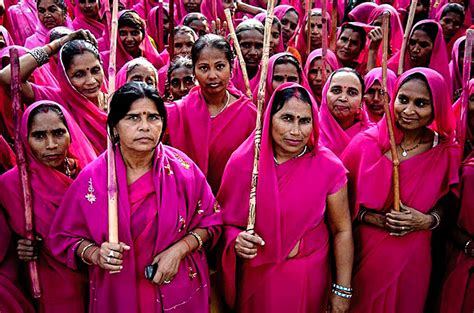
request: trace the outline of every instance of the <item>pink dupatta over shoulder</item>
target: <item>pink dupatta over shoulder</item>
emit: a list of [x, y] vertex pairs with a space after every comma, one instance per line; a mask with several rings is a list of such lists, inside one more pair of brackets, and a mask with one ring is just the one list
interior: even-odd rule
[[[317, 105], [312, 98], [313, 130], [309, 143], [310, 152], [298, 158], [292, 159], [280, 165], [275, 165], [270, 125], [271, 119], [271, 104], [267, 109], [264, 116], [257, 192], [256, 221], [255, 232], [265, 240], [265, 246], [259, 248], [258, 255], [250, 261], [238, 259], [234, 248], [237, 235], [246, 228], [248, 213], [248, 201], [254, 155], [254, 134], [233, 154], [226, 168], [218, 199], [224, 209], [224, 249], [221, 260], [221, 277], [225, 298], [228, 305], [240, 312], [325, 312], [330, 283], [329, 240], [328, 229], [324, 219], [327, 196], [340, 190], [346, 183], [346, 172], [341, 163], [333, 153], [318, 144], [319, 133]], [[286, 83], [277, 88], [275, 92], [288, 88], [302, 87], [293, 83]], [[299, 252], [294, 258], [288, 259], [288, 255], [299, 241]]]
[[[354, 228], [355, 248], [355, 260], [353, 277], [354, 295], [351, 304], [351, 312], [377, 313], [382, 312], [392, 313], [401, 312], [414, 313], [423, 311], [429, 285], [431, 266], [431, 231], [427, 230], [412, 232], [402, 237], [392, 236], [385, 230], [361, 223]], [[430, 125], [431, 129], [439, 134], [439, 143], [431, 149], [402, 162], [400, 166], [400, 178], [401, 202], [424, 213], [429, 213], [441, 197], [447, 194], [452, 186], [458, 182], [458, 172], [460, 156], [459, 147], [454, 141], [456, 123], [453, 115], [445, 81], [441, 75], [433, 70], [425, 68], [415, 68], [406, 72], [398, 79], [394, 89], [397, 95], [401, 83], [407, 77], [415, 73], [421, 73], [428, 82], [432, 95], [432, 102], [434, 114], [434, 122]], [[352, 211], [353, 218], [357, 216], [361, 206], [381, 212], [388, 212], [393, 206], [392, 175], [392, 162], [384, 155], [390, 148], [387, 126], [385, 116], [375, 127], [358, 135], [345, 150], [341, 157], [349, 171]], [[394, 124], [396, 142], [400, 143], [403, 138], [403, 132]], [[391, 110], [393, 115], [394, 96], [391, 101]]]

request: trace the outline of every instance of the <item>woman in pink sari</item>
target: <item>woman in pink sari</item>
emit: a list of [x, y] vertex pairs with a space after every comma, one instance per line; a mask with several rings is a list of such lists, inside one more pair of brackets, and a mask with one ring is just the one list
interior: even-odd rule
[[[269, 55], [270, 57], [278, 53], [284, 52], [284, 46], [282, 36], [282, 32], [281, 30], [282, 28], [280, 20], [275, 16], [274, 16], [271, 29], [270, 46]], [[255, 16], [254, 19], [258, 20], [260, 22], [264, 25], [265, 23], [266, 13], [260, 13]]]
[[[322, 99], [322, 90], [325, 82], [323, 81], [322, 72], [323, 68], [322, 61], [322, 49], [315, 49], [309, 56], [306, 62], [304, 69], [304, 74], [306, 75], [312, 96], [314, 97], [318, 104], [318, 107], [321, 103]], [[325, 58], [326, 66], [326, 78], [330, 77], [331, 73], [339, 68], [339, 66], [336, 55], [330, 50], [328, 50]]]
[[203, 14], [199, 13], [189, 13], [183, 18], [182, 22], [183, 26], [187, 26], [194, 30], [194, 31], [198, 37], [204, 36], [210, 32], [208, 20], [207, 19]]
[[474, 80], [470, 80], [468, 89], [469, 91], [469, 100], [461, 110], [465, 114], [461, 117], [460, 138], [461, 146], [464, 146], [463, 160], [461, 168], [460, 195], [459, 211], [457, 212], [457, 223], [452, 227], [451, 236], [452, 244], [449, 251], [449, 260], [446, 278], [444, 283], [441, 300], [440, 311], [442, 313], [456, 312], [465, 313], [471, 313], [474, 309], [474, 279], [473, 275], [474, 261], [474, 199], [472, 193], [474, 186], [474, 152], [473, 148], [474, 136]]
[[117, 73], [116, 80], [116, 87], [117, 89], [121, 87], [127, 83], [132, 81], [136, 81], [145, 83], [156, 88], [158, 83], [158, 75], [156, 70], [152, 64], [149, 61], [142, 57], [140, 57], [127, 62]]
[[8, 47], [14, 45], [14, 44], [13, 40], [8, 31], [5, 27], [1, 26], [0, 27], [0, 51], [4, 50], [3, 49]]
[[[366, 74], [364, 78], [365, 83], [364, 98], [364, 103], [365, 109], [368, 115], [369, 120], [374, 123], [378, 123], [383, 117], [385, 113], [384, 108], [384, 92], [382, 86], [382, 68], [378, 67], [373, 69]], [[397, 78], [396, 74], [392, 71], [388, 69], [387, 72], [387, 83], [388, 101], [390, 101], [393, 95], [393, 89], [395, 82]]]
[[[95, 159], [96, 155], [90, 143], [66, 110], [56, 103], [49, 101], [40, 101], [30, 106], [24, 113], [22, 117], [20, 133], [22, 142], [25, 148], [32, 194], [34, 227], [37, 238], [34, 242], [26, 239], [26, 234], [24, 216], [23, 195], [19, 170], [15, 167], [0, 177], [0, 187], [2, 191], [0, 198], [0, 206], [5, 209], [7, 221], [15, 234], [19, 237], [17, 249], [18, 258], [23, 262], [37, 261], [39, 279], [42, 295], [37, 304], [40, 312], [74, 312], [81, 313], [86, 311], [85, 303], [87, 291], [87, 274], [82, 271], [74, 271], [59, 262], [52, 254], [51, 242], [48, 237], [52, 222], [63, 197], [76, 176], [88, 163]], [[27, 271], [25, 266], [22, 271]]]
[[[8, 28], [10, 32], [13, 37], [15, 43], [19, 45], [24, 45], [26, 39], [35, 33], [36, 28], [40, 23], [37, 13], [37, 4], [35, 0], [19, 0], [18, 4], [10, 6], [8, 9], [7, 17], [8, 19]], [[21, 27], [17, 26], [21, 25]]]
[[165, 52], [165, 47], [168, 43], [169, 29], [169, 21], [168, 4], [161, 1], [160, 0], [159, 4], [151, 9], [148, 15], [147, 24], [149, 37], [150, 35], [153, 40], [156, 48], [159, 53]]
[[321, 144], [328, 148], [339, 157], [355, 135], [367, 129], [373, 125], [369, 120], [366, 113], [363, 109], [364, 81], [355, 70], [348, 68], [341, 68], [332, 73], [325, 84], [322, 93], [323, 96], [320, 109], [320, 140]]
[[445, 5], [444, 5], [437, 15], [436, 19], [440, 24], [443, 31], [443, 35], [445, 40], [448, 57], [450, 57], [454, 45], [457, 39], [462, 36], [465, 35], [466, 29], [463, 24], [465, 13], [462, 5], [455, 3], [450, 3]]
[[196, 82], [194, 74], [194, 70], [192, 60], [188, 57], [178, 56], [171, 63], [167, 73], [166, 90], [165, 95], [167, 99], [171, 101], [175, 101], [179, 100], [188, 95], [192, 88], [196, 87]]
[[434, 70], [423, 68], [414, 68], [401, 75], [396, 83], [391, 103], [391, 107], [398, 157], [400, 161], [400, 193], [401, 212], [393, 211], [392, 168], [389, 137], [385, 117], [374, 127], [356, 137], [344, 152], [341, 158], [349, 171], [350, 196], [353, 219], [359, 219], [354, 226], [355, 247], [355, 265], [353, 274], [354, 296], [351, 306], [351, 312], [382, 312], [393, 313], [397, 312], [418, 313], [423, 311], [430, 281], [431, 263], [431, 230], [438, 227], [444, 216], [442, 202], [451, 189], [458, 181], [460, 150], [454, 139], [456, 124], [444, 78]]
[[25, 44], [25, 48], [32, 49], [38, 47], [43, 46], [47, 43], [48, 39], [47, 35], [50, 29], [59, 26], [64, 26], [72, 29], [72, 24], [70, 20], [67, 15], [67, 8], [64, 0], [41, 0], [37, 2], [37, 10], [38, 18], [39, 22], [36, 27], [35, 33], [26, 39]]
[[[452, 50], [451, 59], [449, 65], [449, 69], [451, 76], [451, 81], [453, 93], [453, 98], [455, 101], [460, 97], [462, 90], [462, 73], [464, 61], [465, 43], [466, 36], [463, 36], [457, 39]], [[474, 66], [471, 65], [471, 71], [470, 78], [474, 78]], [[472, 60], [474, 64], [474, 57]]]
[[233, 57], [229, 43], [220, 36], [210, 34], [202, 37], [193, 46], [192, 55], [195, 77], [199, 84], [190, 91], [188, 95], [179, 102], [170, 104], [167, 108], [169, 116], [169, 140], [171, 145], [181, 150], [189, 156], [205, 174], [214, 193], [218, 191], [225, 166], [230, 156], [250, 134], [255, 129], [256, 113], [255, 107], [247, 97], [229, 84]]
[[209, 275], [204, 248], [212, 247], [218, 239], [221, 221], [220, 209], [202, 172], [184, 153], [160, 143], [167, 121], [166, 109], [155, 88], [136, 82], [131, 82], [120, 88], [113, 96], [108, 122], [111, 136], [115, 145], [115, 157], [118, 194], [118, 235], [120, 243], [108, 243], [107, 202], [107, 153], [103, 154], [80, 174], [66, 195], [51, 228], [50, 237], [55, 255], [72, 269], [88, 265], [90, 281], [90, 295], [89, 312], [209, 312]]
[[299, 14], [295, 8], [289, 5], [279, 5], [275, 7], [274, 14], [280, 21], [281, 25], [281, 32], [284, 46], [285, 50], [290, 46], [294, 45], [296, 37], [300, 22], [299, 19]]
[[[21, 78], [23, 82], [22, 87], [22, 99], [26, 104], [41, 100], [52, 100], [62, 104], [73, 116], [94, 147], [96, 152], [104, 152], [106, 145], [106, 115], [104, 111], [107, 104], [105, 93], [104, 76], [98, 51], [89, 41], [94, 42], [93, 36], [87, 31], [80, 30], [54, 41], [42, 48], [38, 48], [20, 58]], [[59, 87], [43, 86], [28, 82], [28, 78], [35, 69], [49, 61], [50, 56], [59, 52], [58, 75]], [[10, 65], [0, 71], [0, 83], [8, 86], [11, 82]], [[78, 38], [85, 38], [89, 40], [73, 40]]]
[[368, 32], [374, 28], [365, 24], [354, 22], [350, 22], [342, 25], [337, 37], [335, 53], [339, 63], [340, 67], [349, 67], [355, 69], [360, 75], [364, 75], [367, 71], [368, 52], [366, 46]]
[[[161, 68], [165, 64], [159, 53], [152, 44], [146, 30], [146, 26], [144, 21], [134, 10], [127, 10], [119, 12], [118, 29], [116, 63], [116, 68], [122, 68], [125, 63], [137, 57], [144, 57], [154, 65], [157, 70]], [[104, 68], [108, 69], [110, 55], [110, 51], [106, 51], [101, 53], [104, 64]], [[107, 39], [104, 40], [104, 44], [111, 41]]]
[[348, 13], [348, 17], [350, 21], [364, 23], [368, 23], [370, 16], [371, 12], [376, 8], [379, 6], [375, 3], [371, 2], [366, 2], [357, 6]]
[[[254, 156], [254, 134], [233, 154], [227, 166], [218, 198], [224, 209], [224, 249], [221, 260], [223, 288], [227, 304], [238, 312], [327, 312], [347, 312], [352, 291], [350, 278], [352, 269], [353, 247], [346, 184], [346, 171], [335, 155], [318, 143], [319, 131], [316, 103], [302, 86], [294, 83], [286, 83], [277, 88], [266, 110], [264, 118], [256, 199], [256, 229], [246, 230], [251, 180]], [[335, 276], [331, 278], [331, 261], [332, 256], [334, 261]], [[334, 284], [331, 292], [331, 279]], [[319, 178], [314, 180], [316, 174]]]
[[97, 39], [101, 38], [104, 34], [105, 24], [105, 19], [100, 18], [99, 7], [99, 0], [77, 0], [74, 7], [74, 12], [75, 18], [72, 23], [73, 28], [76, 30], [82, 29], [86, 29], [90, 31], [95, 37]]
[[1, 134], [0, 136], [0, 175], [12, 168], [16, 165], [16, 160], [15, 155], [11, 148], [9, 144], [4, 138]]

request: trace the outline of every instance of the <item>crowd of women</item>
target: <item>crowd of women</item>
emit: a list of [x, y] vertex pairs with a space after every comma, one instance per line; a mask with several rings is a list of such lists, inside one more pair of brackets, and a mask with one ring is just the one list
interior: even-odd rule
[[[0, 312], [271, 312], [474, 313], [474, 67], [465, 61], [466, 35], [473, 21], [469, 0], [418, 0], [415, 7], [407, 0], [329, 0], [323, 12], [321, 0], [313, 1], [309, 12], [306, 1], [277, 0], [270, 34], [265, 33], [266, 0], [177, 0], [173, 2], [149, 0], [120, 0], [117, 38], [110, 38], [110, 3], [96, 0], [4, 0], [0, 5], [2, 24], [0, 28]], [[21, 105], [23, 112], [15, 124], [11, 87], [18, 85], [12, 78], [11, 47], [19, 52]], [[109, 193], [117, 191], [118, 243], [109, 242], [108, 213]], [[223, 10], [230, 9], [245, 64], [236, 59]], [[399, 159], [400, 210], [394, 202], [393, 159]], [[29, 196], [32, 204], [34, 237], [28, 235], [24, 198]], [[386, 83], [383, 87], [382, 44], [385, 35], [389, 39]], [[256, 198], [256, 227], [247, 229], [251, 193]], [[109, 156], [115, 161], [116, 188], [108, 188]], [[257, 99], [263, 99], [262, 130], [256, 133]], [[268, 64], [262, 63], [265, 34], [270, 42]], [[32, 293], [34, 265], [39, 283], [40, 297]], [[382, 33], [383, 15], [389, 12], [389, 34]], [[259, 165], [255, 191], [251, 192], [255, 159]], [[26, 165], [31, 192], [26, 187], [21, 168]], [[111, 56], [116, 58], [116, 72], [109, 69]], [[258, 158], [254, 140], [261, 135]], [[414, 17], [413, 28], [406, 29], [410, 15]], [[25, 162], [15, 152], [23, 146]], [[109, 92], [109, 79], [115, 82], [115, 92]], [[388, 104], [392, 119], [385, 115], [384, 104]], [[259, 93], [260, 83], [267, 83], [263, 94]]]

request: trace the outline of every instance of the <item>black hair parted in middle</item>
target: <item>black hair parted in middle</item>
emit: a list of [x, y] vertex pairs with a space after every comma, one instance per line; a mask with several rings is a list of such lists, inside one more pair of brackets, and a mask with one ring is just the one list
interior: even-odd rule
[[231, 72], [233, 68], [234, 55], [230, 45], [223, 37], [218, 35], [212, 34], [207, 34], [200, 37], [194, 44], [191, 51], [191, 55], [193, 66], [195, 66], [202, 52], [206, 48], [213, 48], [222, 51], [225, 55], [226, 58], [229, 63]]

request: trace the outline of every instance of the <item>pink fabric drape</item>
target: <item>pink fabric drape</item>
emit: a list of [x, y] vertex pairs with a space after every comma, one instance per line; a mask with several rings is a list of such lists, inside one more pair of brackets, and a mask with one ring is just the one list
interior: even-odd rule
[[[305, 76], [309, 79], [309, 72], [311, 68], [313, 61], [314, 61], [318, 58], [322, 58], [322, 49], [320, 48], [315, 50], [311, 52], [307, 59], [306, 63], [304, 67], [304, 72]], [[333, 72], [339, 68], [339, 64], [336, 56], [332, 51], [328, 49], [327, 52], [325, 59], [327, 66], [328, 64]], [[312, 95], [317, 101], [319, 105], [321, 102], [321, 95], [316, 95], [312, 94]], [[307, 90], [311, 92], [311, 88], [307, 89]], [[308, 81], [308, 85], [309, 87], [309, 83]]]
[[[432, 5], [430, 13], [430, 18], [435, 19], [436, 17], [437, 16], [441, 14], [446, 4], [449, 4], [450, 0], [440, 0], [437, 7], [435, 9], [434, 4], [435, 2], [432, 3]], [[472, 1], [469, 1], [468, 6], [465, 10], [465, 18], [463, 22], [463, 26], [466, 28], [470, 27], [472, 23], [471, 2]]]
[[165, 50], [165, 45], [168, 45], [165, 41], [163, 31], [164, 33], [163, 15], [166, 13], [169, 17], [168, 4], [161, 2], [157, 6], [151, 9], [147, 19], [148, 31], [149, 35], [151, 36], [155, 43], [157, 48], [157, 51], [161, 53]]
[[[71, 83], [66, 73], [62, 60], [62, 48], [59, 53], [58, 68], [58, 74], [59, 88], [53, 88], [46, 86], [32, 85], [35, 96], [35, 100], [53, 100], [63, 105], [74, 117], [76, 121], [92, 144], [97, 153], [103, 152], [106, 148], [107, 135], [106, 128], [106, 121], [107, 117], [106, 113], [89, 100], [83, 95], [78, 92]], [[105, 83], [100, 89], [105, 93]]]
[[256, 108], [248, 98], [236, 89], [229, 85], [227, 91], [239, 99], [231, 104], [215, 117], [211, 118], [200, 86], [194, 87], [184, 99], [167, 106], [169, 138], [172, 145], [185, 153], [196, 163], [206, 176], [214, 193], [218, 191], [225, 166], [231, 155], [250, 134], [255, 129], [256, 115]]
[[[320, 107], [320, 138], [321, 144], [328, 148], [339, 157], [340, 155], [351, 141], [355, 135], [356, 135], [374, 125], [369, 120], [367, 114], [363, 109], [362, 106], [354, 124], [347, 129], [343, 129], [339, 124], [330, 111], [327, 103], [327, 99], [324, 95], [327, 95], [333, 75], [331, 75], [326, 82], [323, 88], [322, 95], [323, 95]], [[361, 105], [363, 100], [361, 99]]]
[[[123, 254], [123, 268], [120, 273], [111, 275], [106, 271], [96, 266], [89, 267], [90, 283], [90, 297], [89, 312], [112, 312], [123, 313], [144, 311], [157, 312], [209, 312], [209, 277], [206, 258], [203, 250], [196, 250], [181, 261], [177, 274], [170, 284], [157, 285], [145, 279], [142, 266], [151, 264], [155, 256], [186, 236], [188, 232], [196, 228], [206, 228], [214, 241], [218, 239], [221, 220], [220, 210], [202, 173], [188, 157], [176, 149], [159, 144], [156, 149], [151, 172], [145, 174], [131, 185], [127, 184], [127, 170], [119, 149], [116, 149], [115, 157], [118, 188], [118, 207], [119, 239], [132, 248]], [[99, 245], [108, 239], [107, 206], [107, 154], [104, 153], [80, 174], [66, 195], [52, 227], [50, 235], [55, 255], [73, 269], [77, 267], [75, 252], [78, 240], [85, 237]], [[85, 196], [89, 192], [95, 196], [95, 201], [88, 201]]]
[[[244, 80], [243, 76], [243, 72], [239, 61], [237, 57], [234, 61], [233, 70], [233, 76], [231, 79], [231, 81], [234, 87], [244, 94], [246, 94], [246, 89]], [[261, 72], [261, 68], [259, 65], [259, 68], [257, 72], [254, 77], [250, 78], [249, 79], [250, 90], [253, 91], [257, 89], [260, 81]]]
[[10, 146], [5, 140], [3, 136], [1, 134], [0, 136], [0, 175], [14, 167], [16, 164], [16, 160], [15, 155]]
[[[412, 232], [402, 237], [390, 236], [388, 231], [361, 223], [354, 229], [355, 247], [355, 260], [353, 278], [354, 295], [351, 302], [351, 312], [362, 312], [366, 313], [385, 312], [390, 313], [401, 312], [414, 313], [423, 311], [429, 284], [431, 267], [431, 231], [425, 230]], [[421, 73], [428, 82], [432, 95], [432, 102], [434, 114], [434, 122], [429, 126], [439, 134], [439, 144], [427, 151], [400, 163], [400, 196], [401, 202], [426, 214], [433, 208], [440, 198], [447, 194], [452, 186], [458, 182], [458, 172], [460, 156], [459, 146], [454, 142], [455, 122], [445, 81], [436, 71], [425, 68], [415, 68], [406, 72], [398, 79], [394, 89], [398, 93], [402, 80], [415, 73]], [[350, 195], [352, 214], [355, 219], [361, 206], [381, 212], [388, 212], [393, 206], [392, 173], [392, 161], [384, 155], [390, 148], [385, 116], [376, 126], [356, 137], [346, 149], [341, 157], [349, 172]], [[394, 124], [396, 142], [400, 143], [403, 136], [402, 131]], [[394, 95], [391, 102], [392, 115], [394, 108]]]
[[[375, 82], [377, 82], [381, 84], [382, 85], [383, 78], [382, 73], [382, 68], [378, 67], [373, 69], [366, 74], [364, 78], [365, 84], [365, 88], [364, 93], [367, 93], [368, 89], [372, 87]], [[397, 78], [396, 74], [391, 70], [387, 68], [387, 89], [389, 100], [390, 101], [394, 95], [393, 94], [393, 89], [395, 82]], [[374, 122], [376, 122], [371, 119], [370, 112], [366, 109], [369, 119]]]
[[[23, 113], [21, 124], [21, 137], [22, 143], [25, 148], [33, 200], [34, 225], [36, 234], [43, 238], [38, 260], [38, 267], [42, 296], [39, 300], [40, 312], [75, 312], [80, 313], [85, 312], [85, 305], [84, 300], [86, 295], [87, 277], [84, 272], [70, 270], [64, 265], [60, 263], [52, 256], [51, 245], [48, 235], [54, 217], [65, 193], [72, 182], [71, 178], [60, 172], [45, 165], [35, 157], [28, 141], [28, 120], [32, 110], [44, 103], [51, 103], [59, 108], [63, 112], [71, 139], [71, 144], [68, 151], [68, 157], [77, 160], [77, 167], [82, 169], [97, 156], [91, 145], [70, 114], [63, 108], [57, 104], [50, 101], [41, 101], [33, 104]], [[0, 196], [0, 205], [5, 209], [8, 222], [14, 232], [21, 237], [26, 238], [24, 215], [23, 197], [19, 172], [17, 166], [0, 177], [0, 188], [2, 192]]]
[[462, 86], [462, 74], [459, 68], [460, 68], [459, 59], [460, 45], [465, 42], [466, 36], [461, 36], [463, 37], [458, 38], [454, 44], [451, 54], [451, 59], [449, 63], [449, 68], [450, 76], [451, 80], [452, 90], [454, 93], [459, 90]]
[[378, 5], [372, 2], [366, 2], [360, 4], [353, 9], [348, 13], [348, 16], [351, 20], [352, 21], [364, 23], [368, 23], [371, 13], [374, 9], [378, 7]]
[[[34, 33], [26, 39], [24, 46], [29, 49], [33, 49], [37, 47], [41, 47], [45, 45], [49, 42], [48, 34], [49, 34], [50, 29], [47, 28], [40, 22], [39, 21], [37, 25], [36, 23], [36, 28]], [[72, 23], [72, 22], [69, 17], [66, 17], [66, 19], [63, 25], [59, 25], [57, 26], [62, 26], [68, 28], [72, 30], [74, 29]]]
[[[279, 52], [284, 52], [285, 48], [284, 49], [283, 39], [280, 31], [280, 35], [279, 44], [275, 51], [274, 50], [273, 54], [281, 53]], [[259, 14], [258, 14], [253, 18], [259, 21], [264, 25], [265, 25], [266, 13], [261, 13]], [[274, 18], [278, 19], [279, 23], [281, 21], [277, 18], [279, 17], [274, 16]]]
[[74, 12], [75, 18], [72, 23], [72, 26], [74, 30], [82, 29], [86, 29], [90, 31], [94, 35], [96, 39], [100, 39], [104, 34], [104, 30], [106, 26], [105, 18], [102, 22], [88, 17], [83, 14], [80, 8], [80, 4], [76, 2], [76, 4], [74, 7]]
[[[23, 45], [28, 37], [34, 34], [37, 26], [40, 22], [37, 16], [36, 1], [34, 0], [21, 0], [15, 5], [11, 6], [8, 10], [8, 21], [11, 28], [10, 31], [14, 39], [15, 43], [19, 45]], [[21, 25], [21, 27], [17, 26]]]
[[[224, 250], [222, 255], [220, 272], [222, 276], [223, 290], [227, 304], [241, 312], [325, 312], [330, 283], [329, 236], [327, 226], [324, 220], [326, 200], [327, 196], [340, 190], [346, 184], [346, 171], [336, 156], [327, 149], [318, 145], [318, 118], [317, 105], [312, 98], [313, 130], [309, 144], [311, 151], [299, 158], [293, 159], [277, 166], [274, 161], [271, 130], [271, 104], [266, 110], [264, 117], [257, 189], [256, 233], [264, 239], [265, 245], [259, 248], [257, 257], [251, 260], [238, 260], [234, 248], [237, 234], [246, 229], [248, 212], [248, 196], [250, 192], [250, 186], [254, 155], [254, 134], [233, 154], [225, 170], [222, 186], [218, 194], [218, 200], [224, 208]], [[299, 250], [295, 258], [287, 259], [288, 255], [299, 241]], [[293, 83], [287, 83], [278, 87], [275, 92], [288, 88], [302, 87]], [[316, 172], [319, 179], [313, 179]]]
[[305, 13], [301, 13], [301, 10], [299, 10], [290, 5], [286, 4], [281, 4], [277, 6], [276, 6], [274, 10], [274, 15], [281, 21], [283, 17], [287, 14], [287, 12], [291, 10], [295, 10], [299, 17], [298, 21], [298, 25], [299, 25], [296, 29], [294, 34], [292, 38], [290, 38], [287, 44], [288, 47], [293, 46], [295, 43], [296, 37], [300, 30], [301, 20], [301, 19], [304, 14]]
[[[451, 60], [452, 51], [454, 46], [457, 39], [465, 35], [466, 33], [466, 29], [471, 26], [471, 22], [466, 26], [464, 25], [460, 27], [460, 28], [453, 36], [447, 44], [446, 42], [446, 48], [449, 61]], [[447, 6], [449, 3], [446, 4], [442, 6], [442, 7], [437, 13], [434, 19], [439, 22], [440, 22], [443, 11]]]

